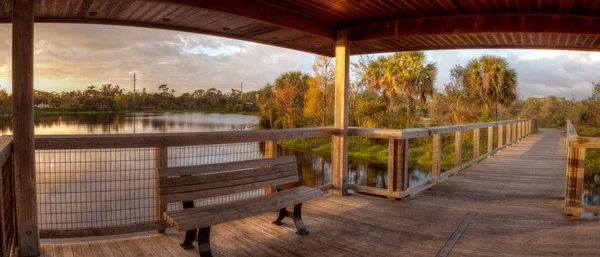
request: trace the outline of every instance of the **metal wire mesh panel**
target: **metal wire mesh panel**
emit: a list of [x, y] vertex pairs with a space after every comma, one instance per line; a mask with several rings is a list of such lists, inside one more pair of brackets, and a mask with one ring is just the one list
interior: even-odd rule
[[40, 230], [96, 228], [109, 227], [137, 223], [147, 222], [155, 220], [154, 211], [154, 188], [155, 184], [154, 167], [154, 148], [138, 148], [134, 149], [53, 150], [36, 150], [36, 164], [38, 211], [38, 219]]
[[[168, 167], [174, 167], [200, 165], [233, 162], [264, 158], [264, 143], [260, 142], [249, 142], [247, 143], [240, 143], [196, 146], [174, 147], [169, 148], [168, 155]], [[227, 195], [194, 200], [194, 206], [204, 206], [223, 203], [260, 196], [264, 194], [264, 190], [253, 190], [251, 191]], [[182, 203], [170, 203], [167, 208], [171, 210], [183, 209]]]
[[1, 220], [2, 224], [0, 225], [1, 231], [0, 238], [1, 236], [1, 249], [0, 256], [9, 256], [15, 246], [16, 231], [15, 212], [14, 189], [12, 163], [10, 156], [1, 167], [1, 182], [0, 186], [1, 198]]
[[409, 139], [408, 160], [408, 180], [409, 187], [419, 182], [432, 176], [433, 150], [433, 136], [427, 136], [429, 137], [413, 138]]
[[584, 183], [582, 205], [600, 205], [600, 149], [586, 149], [585, 170]]
[[292, 155], [296, 156], [300, 179], [299, 185], [316, 188], [325, 185], [331, 184], [331, 137], [324, 137], [301, 139], [296, 139], [281, 141], [278, 142], [278, 156]]
[[388, 154], [389, 139], [370, 138], [354, 136], [350, 136], [348, 139], [348, 159], [349, 183], [352, 184], [361, 185], [385, 189], [387, 186]]

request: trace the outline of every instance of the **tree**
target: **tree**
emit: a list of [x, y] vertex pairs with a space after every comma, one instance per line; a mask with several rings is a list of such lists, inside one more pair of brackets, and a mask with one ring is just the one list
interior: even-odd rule
[[304, 116], [309, 120], [311, 124], [320, 124], [321, 126], [325, 126], [330, 123], [334, 112], [332, 110], [335, 75], [335, 68], [333, 64], [333, 58], [321, 56], [317, 56], [313, 65], [312, 68], [316, 76], [308, 78], [307, 82], [308, 88], [304, 96], [305, 100], [304, 112]]
[[400, 52], [390, 56], [382, 56], [376, 59], [371, 59], [367, 62], [354, 67], [362, 67], [367, 70], [358, 73], [362, 76], [361, 83], [365, 84], [372, 90], [379, 91], [391, 104], [399, 93], [406, 99], [406, 125], [411, 127], [412, 121], [411, 115], [415, 98], [419, 99], [424, 103], [427, 101], [426, 96], [433, 96], [435, 78], [437, 74], [437, 66], [434, 62], [429, 62], [423, 52]]
[[470, 60], [466, 67], [464, 73], [464, 86], [468, 93], [475, 95], [479, 101], [490, 114], [494, 105], [495, 110], [495, 118], [498, 119], [498, 103], [507, 106], [517, 99], [516, 87], [517, 85], [517, 74], [515, 70], [509, 67], [509, 62], [504, 58], [495, 56], [485, 55], [477, 59]]

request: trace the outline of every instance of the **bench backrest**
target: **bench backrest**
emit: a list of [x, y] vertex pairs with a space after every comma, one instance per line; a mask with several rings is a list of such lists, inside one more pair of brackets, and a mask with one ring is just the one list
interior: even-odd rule
[[282, 157], [236, 162], [194, 166], [174, 167], [162, 168], [159, 170], [160, 178], [160, 194], [162, 203], [166, 203], [179, 202], [243, 192], [276, 186], [299, 181], [296, 159], [295, 156], [284, 156]]

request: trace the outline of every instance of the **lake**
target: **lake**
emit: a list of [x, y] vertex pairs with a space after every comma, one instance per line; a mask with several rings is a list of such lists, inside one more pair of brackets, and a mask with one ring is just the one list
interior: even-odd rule
[[[154, 148], [138, 148], [130, 149], [56, 150], [36, 150], [36, 164], [38, 207], [40, 227], [45, 230], [116, 226], [154, 220]], [[104, 114], [76, 114], [35, 116], [35, 131], [36, 135], [65, 134], [116, 134], [197, 132], [251, 130], [255, 128], [259, 120], [258, 116], [231, 114], [201, 113], [108, 113]], [[264, 143], [260, 142], [234, 144], [174, 147], [168, 149], [168, 165], [172, 167], [228, 162], [264, 158]], [[331, 162], [329, 154], [318, 154], [308, 149], [301, 150], [288, 148], [278, 145], [278, 152], [280, 156], [292, 154], [298, 157], [300, 184], [312, 187], [317, 187], [331, 183]], [[387, 188], [387, 164], [376, 163], [369, 158], [357, 159], [349, 158], [350, 183], [382, 188]], [[195, 202], [197, 206], [229, 201], [262, 194], [261, 190], [251, 192], [207, 199]], [[430, 172], [414, 167], [410, 167], [409, 179], [411, 184], [428, 177]], [[3, 135], [11, 134], [11, 119], [0, 119], [0, 131]], [[181, 209], [180, 205], [169, 205], [169, 209]], [[321, 140], [330, 140], [330, 136]]]

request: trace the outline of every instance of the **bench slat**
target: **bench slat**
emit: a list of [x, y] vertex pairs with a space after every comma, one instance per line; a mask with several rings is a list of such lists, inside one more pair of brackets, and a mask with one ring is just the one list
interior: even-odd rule
[[164, 215], [165, 220], [179, 231], [201, 228], [245, 218], [305, 202], [312, 199], [320, 197], [323, 194], [321, 190], [305, 187], [297, 187], [288, 190], [264, 196], [223, 204], [165, 212]]
[[161, 178], [167, 177], [178, 176], [194, 175], [227, 171], [232, 171], [260, 167], [270, 166], [296, 162], [295, 156], [292, 155], [275, 158], [271, 158], [254, 160], [235, 162], [192, 166], [175, 167], [171, 167], [163, 168], [159, 169], [159, 173]]
[[[273, 173], [257, 176], [240, 178], [238, 179], [221, 180], [212, 182], [170, 187], [161, 187], [160, 191], [161, 197], [165, 195], [182, 193], [186, 193], [196, 191], [200, 191], [220, 188], [233, 187], [260, 182], [286, 177], [297, 176], [297, 172], [294, 168], [293, 170], [288, 169], [281, 172]], [[232, 175], [231, 172], [227, 174]], [[197, 177], [203, 177], [202, 175]]]
[[[229, 172], [213, 173], [215, 174], [197, 175], [184, 177], [166, 178], [162, 178], [160, 181], [160, 187], [176, 187], [197, 184], [209, 183], [230, 180], [260, 176], [283, 172], [292, 170], [297, 171], [297, 163], [286, 163], [284, 164], [279, 164], [267, 167], [257, 167], [250, 169]], [[198, 170], [195, 172], [200, 172], [204, 170]]]
[[161, 202], [164, 203], [180, 202], [184, 201], [204, 198], [224, 195], [245, 192], [253, 190], [260, 189], [283, 184], [292, 183], [299, 181], [299, 178], [296, 172], [296, 175], [271, 180], [258, 182], [247, 184], [230, 187], [225, 187], [193, 192], [170, 194], [161, 195]]

